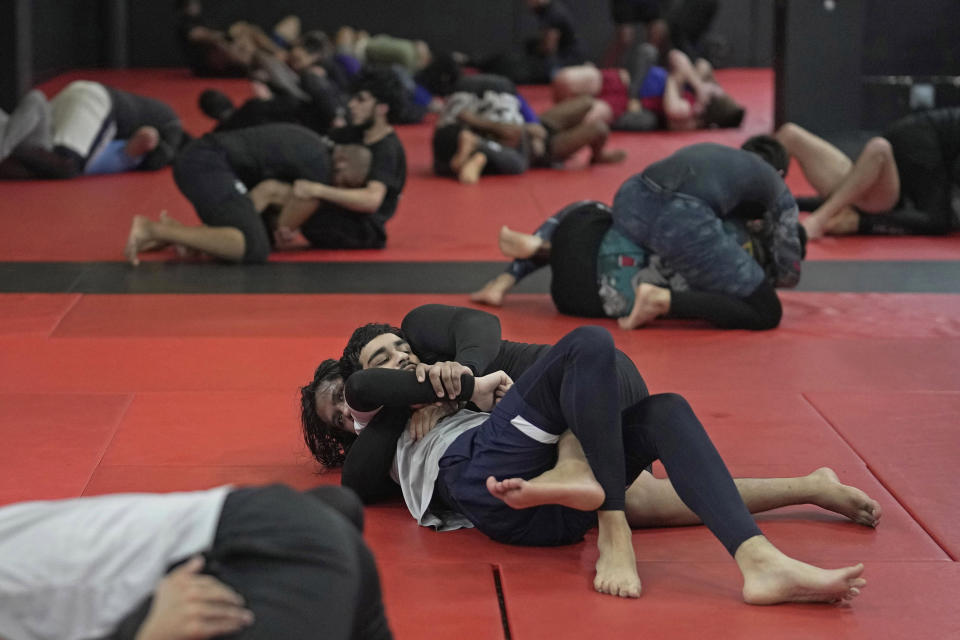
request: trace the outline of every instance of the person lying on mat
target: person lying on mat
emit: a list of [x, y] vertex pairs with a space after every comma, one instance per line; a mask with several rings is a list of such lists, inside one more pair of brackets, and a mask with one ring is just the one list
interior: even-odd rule
[[831, 144], [793, 123], [784, 124], [775, 134], [791, 156], [796, 158], [805, 176], [823, 200], [803, 222], [809, 237], [815, 239], [825, 234], [840, 235], [850, 234], [897, 235], [910, 234], [943, 235], [957, 229], [960, 212], [956, 210], [952, 194], [960, 185], [960, 107], [949, 107], [912, 114], [893, 122], [881, 137], [871, 138], [855, 162]]
[[[397, 485], [391, 475], [399, 437], [408, 426], [410, 438], [417, 440], [428, 434], [438, 421], [457, 409], [453, 404], [431, 405], [412, 412], [407, 409], [384, 409], [359, 434], [343, 394], [345, 372], [371, 367], [408, 368], [413, 363], [421, 380], [430, 380], [438, 399], [458, 395], [461, 373], [485, 374], [504, 368], [513, 377], [518, 377], [549, 351], [549, 347], [501, 340], [499, 320], [491, 314], [473, 309], [432, 304], [415, 308], [403, 319], [403, 330], [380, 324], [365, 325], [356, 331], [345, 351], [346, 363], [327, 359], [316, 370], [313, 380], [301, 389], [301, 416], [305, 441], [316, 459], [328, 467], [343, 466], [342, 483], [356, 492], [364, 502], [375, 502], [397, 494]], [[858, 489], [841, 484], [833, 471], [824, 467], [807, 476], [797, 478], [739, 479], [735, 481], [749, 510], [757, 512], [793, 504], [812, 503], [841, 514], [863, 525], [876, 526], [880, 516], [880, 506]], [[669, 480], [657, 479], [647, 470], [641, 473], [626, 493], [629, 504], [631, 527], [674, 526], [700, 523], [698, 517], [683, 504]], [[620, 409], [625, 409], [649, 395], [642, 378], [630, 359], [620, 351], [615, 353]]]
[[8, 640], [89, 640], [95, 638], [154, 640], [221, 638], [309, 638], [322, 629], [324, 638], [385, 640], [392, 637], [384, 612], [376, 564], [362, 538], [363, 508], [351, 491], [338, 487], [321, 487], [302, 493], [282, 485], [253, 488], [222, 487], [205, 491], [162, 494], [121, 494], [9, 505], [0, 509], [0, 636]]
[[91, 81], [73, 81], [49, 100], [38, 90], [29, 91], [9, 116], [0, 110], [0, 177], [24, 179], [48, 178], [63, 179], [84, 175], [114, 173], [136, 170], [155, 170], [170, 164], [186, 136], [176, 112], [164, 102]]
[[[593, 107], [594, 99], [588, 96], [574, 97], [559, 103], [539, 115], [538, 121], [527, 123], [520, 117], [519, 102], [513, 120], [502, 121], [502, 110], [487, 108], [492, 99], [488, 93], [481, 97], [466, 93], [455, 93], [447, 102], [445, 109], [438, 118], [433, 140], [434, 170], [438, 175], [453, 175], [466, 184], [476, 183], [483, 173], [512, 174], [523, 173], [529, 166], [550, 167], [563, 162], [582, 149], [590, 148], [590, 164], [623, 162], [627, 154], [622, 150], [612, 150], [605, 148], [610, 132], [606, 124], [598, 120], [587, 121], [586, 117]], [[495, 101], [510, 100], [510, 95], [496, 94]]]
[[225, 31], [212, 27], [203, 16], [203, 7], [200, 0], [177, 0], [177, 38], [187, 65], [194, 75], [210, 77], [245, 77], [275, 61], [282, 64], [287, 55], [286, 48], [294, 44], [300, 36], [300, 19], [295, 16], [286, 16], [274, 26], [272, 35], [268, 35], [258, 26], [242, 21], [233, 22]]
[[[738, 493], [738, 489], [700, 423], [684, 399], [676, 394], [650, 395], [621, 411], [618, 400], [617, 352], [609, 332], [599, 327], [580, 327], [565, 336], [513, 383], [502, 370], [478, 378], [468, 373], [460, 375], [460, 393], [452, 400], [473, 402], [482, 412], [464, 409], [445, 419], [418, 441], [405, 432], [396, 448], [396, 474], [409, 511], [420, 524], [446, 530], [472, 525], [494, 540], [510, 544], [548, 546], [577, 543], [592, 526], [599, 526], [595, 590], [620, 597], [639, 597], [641, 588], [632, 543], [627, 489], [646, 466], [659, 458], [681, 500], [697, 515], [733, 556], [743, 576], [743, 600], [754, 605], [797, 601], [836, 602], [853, 599], [865, 584], [862, 564], [827, 571], [785, 556], [763, 536]], [[414, 364], [407, 359], [403, 370], [370, 367], [354, 373], [345, 383], [344, 400], [361, 422], [387, 407], [399, 408], [435, 401], [437, 394], [430, 381], [418, 382]], [[379, 363], [387, 353], [386, 343], [361, 355]]]
[[657, 50], [647, 43], [636, 48], [626, 69], [613, 68], [601, 69], [591, 65], [568, 67], [560, 70], [553, 79], [554, 98], [559, 101], [572, 96], [589, 95], [597, 98], [596, 108], [589, 114], [589, 119], [598, 119], [608, 123], [613, 129], [642, 131], [660, 128], [670, 130], [689, 130], [714, 127], [727, 128], [739, 128], [746, 111], [730, 97], [714, 79], [712, 66], [705, 60], [699, 59], [694, 63], [680, 50], [669, 51], [667, 68], [656, 66]]
[[329, 147], [320, 136], [301, 126], [292, 124], [271, 124], [228, 132], [209, 134], [190, 143], [178, 157], [174, 169], [174, 178], [179, 189], [193, 205], [202, 224], [197, 226], [185, 225], [163, 214], [157, 221], [138, 215], [134, 217], [124, 253], [133, 265], [139, 264], [139, 253], [175, 245], [181, 249], [235, 262], [258, 263], [266, 261], [274, 239], [271, 232], [284, 226], [287, 216], [313, 212], [317, 207], [316, 201], [296, 198], [294, 182], [303, 179], [334, 184], [333, 190], [356, 191], [362, 189], [370, 164], [370, 153], [365, 149], [344, 149], [334, 154], [333, 164]]

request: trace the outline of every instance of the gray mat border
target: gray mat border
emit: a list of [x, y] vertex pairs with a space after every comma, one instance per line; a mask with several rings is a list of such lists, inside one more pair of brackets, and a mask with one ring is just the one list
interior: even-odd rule
[[[210, 263], [145, 262], [135, 269], [124, 262], [0, 262], [0, 293], [160, 294], [372, 294], [464, 294], [476, 289], [503, 269], [503, 262], [275, 262], [262, 265], [234, 265]], [[960, 293], [960, 261], [814, 261], [805, 263], [799, 291], [823, 292], [931, 293]], [[549, 291], [550, 269], [543, 269], [526, 280], [515, 290], [519, 293], [545, 293]]]

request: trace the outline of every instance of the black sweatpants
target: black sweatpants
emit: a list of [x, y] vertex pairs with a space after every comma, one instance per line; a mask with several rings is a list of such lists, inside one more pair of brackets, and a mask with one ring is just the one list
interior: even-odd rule
[[[332, 639], [385, 640], [392, 637], [385, 617], [377, 571], [372, 555], [363, 542], [357, 525], [362, 509], [357, 498], [348, 490], [338, 487], [322, 487], [303, 494], [281, 484], [262, 488], [239, 489], [229, 494], [224, 504], [212, 550], [206, 554], [205, 572], [227, 584], [242, 595], [255, 616], [255, 624], [231, 637], [240, 640], [277, 640], [319, 637]], [[151, 603], [149, 599], [123, 621], [111, 640], [132, 639], [145, 618]]]
[[522, 375], [484, 423], [460, 436], [441, 458], [438, 485], [442, 498], [490, 537], [503, 542], [528, 545], [565, 544], [578, 541], [595, 522], [595, 515], [552, 504], [515, 511], [488, 493], [483, 483], [487, 476], [532, 478], [551, 468], [556, 463], [556, 441], [567, 428], [578, 438], [591, 468], [606, 495], [601, 510], [624, 510], [626, 488], [652, 460], [661, 460], [680, 498], [712, 531], [732, 555], [745, 540], [760, 533], [723, 462], [693, 411], [680, 395], [660, 394], [647, 397], [620, 413], [619, 409], [614, 342], [608, 331], [598, 327], [581, 327], [569, 333]]
[[182, 193], [193, 205], [199, 218], [208, 226], [236, 228], [243, 233], [245, 244], [244, 263], [265, 263], [271, 250], [270, 238], [261, 217], [250, 198], [246, 194], [246, 188], [228, 161], [226, 151], [208, 138], [200, 138], [188, 144], [176, 159], [173, 172], [175, 182]]

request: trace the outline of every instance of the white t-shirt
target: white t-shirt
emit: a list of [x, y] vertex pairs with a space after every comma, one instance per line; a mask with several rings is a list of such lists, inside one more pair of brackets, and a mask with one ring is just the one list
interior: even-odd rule
[[212, 547], [224, 501], [232, 488], [222, 487], [206, 491], [164, 494], [125, 494], [55, 501], [29, 502], [0, 508], [0, 636], [6, 640], [81, 640], [106, 636], [153, 591], [171, 564]]

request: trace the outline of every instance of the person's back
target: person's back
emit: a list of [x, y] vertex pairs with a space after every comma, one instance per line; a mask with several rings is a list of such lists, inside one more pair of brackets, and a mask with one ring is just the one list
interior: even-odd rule
[[300, 125], [289, 123], [273, 123], [248, 128], [210, 134], [208, 138], [226, 151], [228, 162], [247, 187], [251, 187], [263, 180], [272, 178], [287, 182], [302, 179], [325, 181], [329, 180], [330, 150], [318, 134]]
[[208, 491], [159, 495], [131, 494], [12, 505], [0, 509], [0, 621], [0, 636], [7, 638], [55, 638], [63, 640], [103, 637], [154, 589], [171, 564], [211, 547], [221, 510], [229, 490], [228, 486]]
[[768, 206], [776, 201], [787, 188], [781, 177], [774, 169], [755, 154], [714, 143], [701, 143], [682, 148], [670, 156], [649, 166], [641, 175], [667, 191], [679, 193], [697, 198], [709, 204], [720, 217], [724, 217], [739, 207], [745, 207], [753, 203], [763, 206]]

